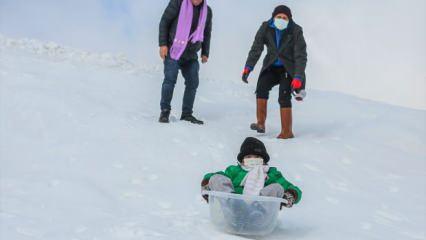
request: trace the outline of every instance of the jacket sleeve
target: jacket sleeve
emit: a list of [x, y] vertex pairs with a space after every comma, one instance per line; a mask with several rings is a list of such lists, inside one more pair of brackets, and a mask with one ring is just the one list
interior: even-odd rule
[[285, 191], [289, 191], [290, 192], [294, 195], [296, 200], [295, 203], [298, 203], [301, 199], [302, 195], [302, 191], [296, 186], [291, 183], [285, 179], [280, 171], [276, 170], [273, 174], [274, 174], [274, 179], [277, 179], [273, 182], [280, 184], [283, 187]]
[[205, 56], [209, 57], [210, 49], [210, 44], [212, 28], [212, 20], [213, 16], [212, 11], [210, 7], [208, 7], [208, 15], [204, 32], [204, 39], [202, 45], [202, 55]]
[[300, 79], [304, 82], [306, 81], [305, 72], [306, 67], [307, 63], [307, 46], [303, 35], [303, 31], [301, 28], [299, 32], [298, 30], [295, 37], [294, 52], [295, 66], [295, 70], [294, 77]]
[[246, 66], [248, 66], [252, 68], [254, 68], [258, 61], [264, 49], [264, 42], [265, 28], [264, 24], [262, 24], [258, 31], [256, 35], [250, 51], [246, 62]]
[[180, 9], [179, 6], [179, 0], [170, 0], [170, 1], [163, 14], [159, 25], [159, 46], [167, 46], [168, 44], [169, 35], [170, 27], [173, 21], [178, 17]]

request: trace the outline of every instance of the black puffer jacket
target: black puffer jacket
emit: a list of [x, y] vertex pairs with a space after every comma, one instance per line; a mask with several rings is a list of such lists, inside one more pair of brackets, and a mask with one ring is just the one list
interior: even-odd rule
[[279, 58], [283, 63], [288, 73], [293, 77], [297, 76], [301, 78], [304, 86], [306, 81], [305, 71], [307, 62], [307, 48], [303, 33], [302, 28], [291, 19], [288, 26], [284, 31], [279, 49], [277, 49], [276, 40], [275, 29], [270, 26], [271, 20], [262, 23], [260, 28], [257, 33], [246, 62], [246, 65], [254, 68], [260, 57], [266, 44], [267, 50], [267, 54], [263, 62], [263, 66], [261, 72], [273, 65], [274, 62]]
[[[159, 27], [159, 46], [166, 46], [171, 47], [176, 33], [180, 10], [181, 5], [183, 0], [170, 0], [170, 1], [162, 16]], [[188, 43], [187, 47], [181, 57], [181, 59], [185, 60], [198, 59], [197, 52], [202, 48], [202, 55], [209, 56], [212, 25], [212, 11], [210, 7], [208, 7], [208, 12], [204, 34], [204, 40], [201, 44], [200, 42], [194, 43]], [[196, 7], [194, 5], [193, 19], [191, 29], [191, 33], [195, 30], [198, 24], [200, 14], [202, 6], [202, 4]]]

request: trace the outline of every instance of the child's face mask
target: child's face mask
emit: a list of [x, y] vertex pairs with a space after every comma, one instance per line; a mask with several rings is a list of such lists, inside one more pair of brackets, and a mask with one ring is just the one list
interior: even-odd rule
[[248, 168], [253, 168], [257, 166], [261, 166], [264, 165], [264, 160], [262, 158], [256, 157], [250, 157], [248, 158], [244, 158], [243, 161], [243, 165]]
[[283, 19], [279, 18], [275, 18], [274, 20], [274, 24], [277, 29], [282, 30], [286, 29], [288, 25], [289, 22]]

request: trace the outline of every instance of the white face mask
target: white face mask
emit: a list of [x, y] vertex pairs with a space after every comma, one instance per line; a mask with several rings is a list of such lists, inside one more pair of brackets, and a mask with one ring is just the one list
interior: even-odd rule
[[244, 158], [243, 161], [243, 165], [248, 168], [253, 168], [257, 166], [262, 166], [264, 162], [265, 161], [261, 158], [252, 157], [250, 158]]
[[274, 19], [274, 24], [277, 29], [282, 30], [286, 29], [288, 25], [289, 22], [283, 19], [277, 18]]

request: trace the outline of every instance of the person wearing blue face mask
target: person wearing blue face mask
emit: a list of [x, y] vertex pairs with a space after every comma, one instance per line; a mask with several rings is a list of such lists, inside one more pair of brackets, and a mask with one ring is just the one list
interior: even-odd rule
[[253, 70], [263, 51], [265, 45], [267, 48], [267, 54], [265, 57], [258, 81], [256, 90], [257, 106], [257, 122], [250, 125], [251, 129], [261, 133], [265, 133], [265, 124], [267, 112], [267, 103], [270, 91], [274, 86], [279, 85], [279, 98], [281, 121], [281, 132], [277, 138], [282, 139], [287, 139], [295, 137], [292, 130], [292, 102], [291, 104], [292, 93], [296, 94], [296, 100], [300, 101], [303, 100], [303, 95], [306, 83], [305, 68], [306, 70], [307, 58], [306, 43], [303, 34], [302, 28], [294, 22], [290, 8], [284, 5], [280, 5], [274, 9], [271, 19], [262, 23], [260, 28], [257, 33], [246, 62], [241, 79], [247, 84], [250, 72]]

